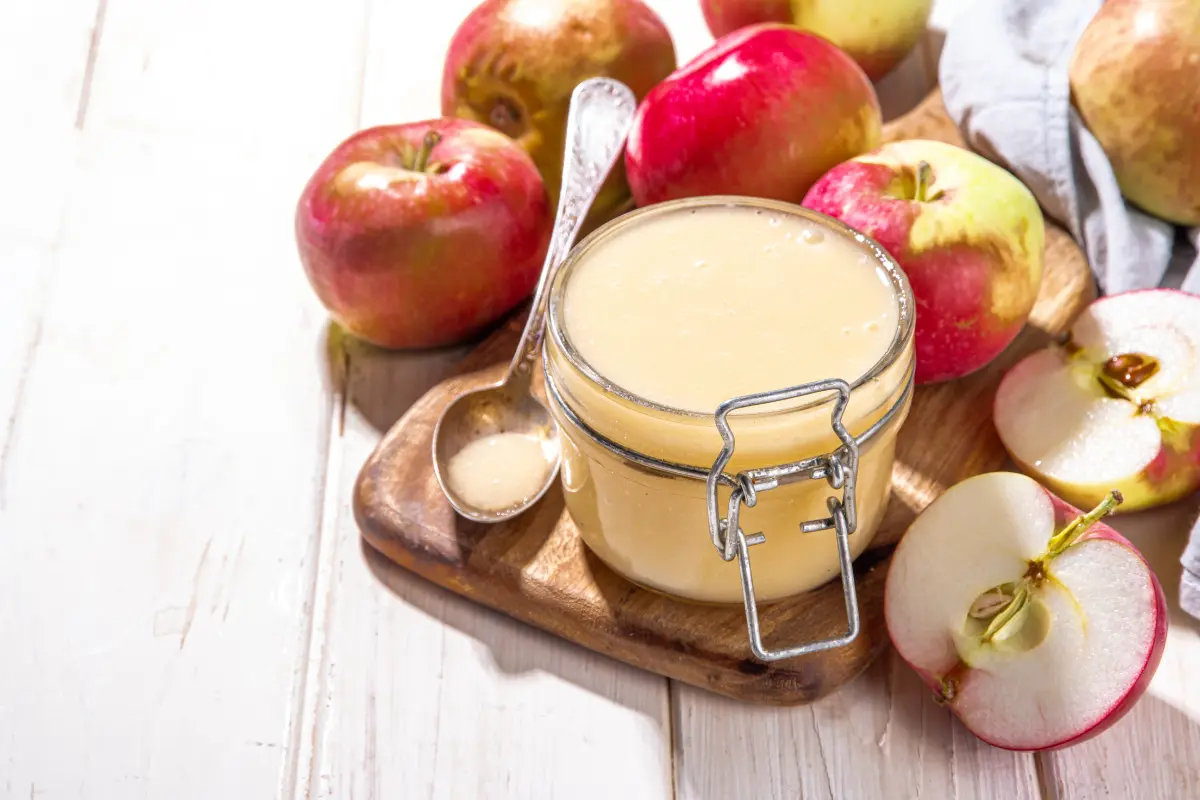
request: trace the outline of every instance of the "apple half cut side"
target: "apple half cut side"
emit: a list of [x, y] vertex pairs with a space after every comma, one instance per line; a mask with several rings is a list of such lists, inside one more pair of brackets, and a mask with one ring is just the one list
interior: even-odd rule
[[1160, 662], [1166, 638], [1167, 610], [1163, 588], [1139, 552], [1122, 536], [1099, 520], [1121, 501], [1116, 491], [1093, 511], [1083, 515], [1024, 474], [1000, 472], [975, 476], [952, 487], [916, 519], [894, 552], [885, 587], [885, 622], [897, 651], [974, 734], [992, 745], [1013, 750], [1050, 750], [1082, 741], [1115, 723], [1143, 694]]
[[1026, 357], [1007, 372], [996, 392], [993, 413], [996, 431], [1017, 466], [1049, 487], [1054, 493], [1077, 506], [1092, 507], [1114, 488], [1125, 496], [1122, 512], [1168, 503], [1200, 488], [1200, 296], [1164, 288], [1114, 294], [1092, 303], [1075, 322], [1065, 340]]

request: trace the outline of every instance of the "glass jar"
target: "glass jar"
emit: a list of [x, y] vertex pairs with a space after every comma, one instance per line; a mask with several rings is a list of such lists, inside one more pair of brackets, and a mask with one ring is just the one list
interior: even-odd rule
[[[549, 299], [549, 332], [543, 353], [549, 407], [562, 433], [563, 460], [560, 470], [566, 505], [585, 543], [609, 567], [642, 587], [694, 602], [773, 601], [813, 589], [834, 577], [867, 547], [881, 520], [889, 494], [896, 434], [908, 411], [913, 377], [913, 296], [903, 273], [877, 244], [833, 219], [791, 204], [750, 198], [704, 197], [664, 203], [626, 214], [594, 232], [577, 246], [559, 272]], [[863, 375], [830, 375], [837, 385], [795, 387], [787, 397], [750, 398], [732, 409], [723, 406], [715, 416], [651, 402], [628, 391], [592, 368], [572, 341], [564, 302], [577, 269], [597, 247], [661, 216], [717, 206], [749, 207], [800, 218], [820, 227], [825, 235], [843, 237], [882, 270], [897, 302], [896, 328], [887, 352]], [[840, 558], [831, 484], [845, 490], [848, 557]], [[752, 591], [735, 562], [753, 544], [754, 565]], [[731, 440], [724, 442], [719, 430], [722, 409], [727, 416]], [[745, 358], [756, 358], [752, 341], [743, 344]], [[796, 342], [796, 358], [803, 358], [805, 342]], [[780, 479], [779, 465], [794, 465]], [[723, 527], [746, 534], [726, 537]], [[854, 297], [846, 298], [851, 317]]]

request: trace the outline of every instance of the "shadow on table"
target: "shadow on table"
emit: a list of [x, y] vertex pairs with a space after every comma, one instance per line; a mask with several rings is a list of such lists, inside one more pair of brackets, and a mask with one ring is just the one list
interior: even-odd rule
[[[510, 676], [538, 672], [550, 674], [665, 723], [661, 693], [663, 678], [632, 669], [460, 597], [398, 566], [360, 539], [361, 552], [366, 565], [383, 586], [416, 609], [471, 637], [486, 649], [497, 669]], [[519, 312], [472, 342], [455, 347], [413, 351], [388, 351], [358, 340], [331, 323], [326, 334], [325, 361], [330, 383], [345, 399], [348, 411], [354, 411], [382, 436], [429, 388], [455, 373], [467, 353], [503, 325], [515, 326], [512, 338], [524, 318]], [[554, 493], [561, 511], [561, 495]], [[550, 517], [557, 518], [558, 511], [549, 510]]]
[[515, 676], [538, 672], [554, 676], [651, 718], [665, 728], [664, 707], [660, 690], [665, 684], [665, 678], [632, 668], [463, 598], [424, 579], [395, 564], [362, 541], [361, 550], [365, 563], [381, 584], [407, 604], [470, 637], [484, 648], [496, 668], [504, 674]]

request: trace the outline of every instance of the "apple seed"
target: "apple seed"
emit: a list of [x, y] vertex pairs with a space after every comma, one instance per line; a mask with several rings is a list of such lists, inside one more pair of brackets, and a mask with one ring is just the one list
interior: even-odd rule
[[984, 593], [977, 598], [969, 610], [969, 616], [974, 619], [983, 620], [991, 619], [1013, 600], [1013, 596], [997, 587]]

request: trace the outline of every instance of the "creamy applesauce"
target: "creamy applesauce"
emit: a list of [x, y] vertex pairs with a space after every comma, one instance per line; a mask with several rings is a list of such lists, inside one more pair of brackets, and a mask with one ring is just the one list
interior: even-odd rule
[[[905, 414], [912, 361], [912, 298], [903, 274], [873, 244], [836, 222], [788, 204], [740, 198], [703, 198], [649, 207], [611, 222], [578, 247], [558, 276], [551, 299], [551, 331], [545, 355], [551, 409], [563, 433], [562, 481], [567, 505], [586, 544], [607, 564], [633, 581], [660, 591], [698, 601], [735, 602], [742, 598], [737, 563], [722, 561], [709, 536], [702, 480], [635, 463], [616, 448], [707, 473], [722, 445], [711, 414], [719, 404], [732, 397], [838, 377], [854, 386], [843, 423], [857, 436], [899, 403], [898, 413], [861, 448], [857, 480], [857, 530], [851, 537], [852, 552], [859, 555], [874, 534], [885, 507], [897, 429]], [[743, 508], [741, 529], [766, 534], [766, 543], [750, 548], [758, 599], [774, 599], [814, 588], [839, 573], [834, 533], [800, 534], [800, 522], [828, 516], [826, 498], [841, 495], [822, 481], [803, 481], [761, 493], [755, 508]], [[738, 411], [729, 417], [737, 445], [726, 473], [791, 462], [833, 451], [838, 444], [830, 425], [830, 394]], [[718, 500], [724, 517], [729, 490], [721, 489]]]
[[[664, 216], [597, 245], [577, 266], [565, 299], [565, 329], [582, 357], [602, 375], [633, 394], [662, 405], [710, 414], [728, 398], [835, 377], [853, 379], [867, 371], [886, 353], [895, 335], [899, 308], [890, 277], [873, 256], [854, 240], [826, 233], [825, 227], [808, 219], [754, 208], [720, 206]], [[846, 297], [854, 298], [849, 317]]]
[[520, 505], [538, 494], [546, 480], [547, 462], [542, 451], [542, 443], [536, 438], [518, 433], [507, 432], [487, 436], [471, 441], [450, 459], [447, 465], [448, 480], [453, 491], [464, 500], [477, 508], [489, 511], [498, 511]]

